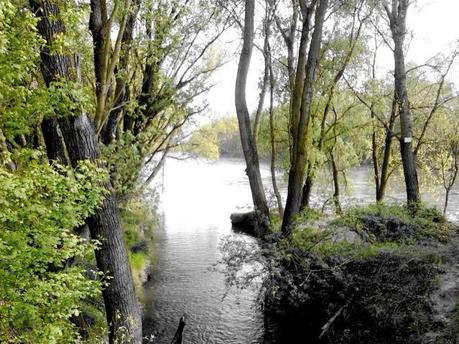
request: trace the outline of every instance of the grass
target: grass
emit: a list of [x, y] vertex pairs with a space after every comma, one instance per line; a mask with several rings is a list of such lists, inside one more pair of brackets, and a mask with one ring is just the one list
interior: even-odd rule
[[341, 256], [352, 258], [370, 258], [382, 251], [391, 251], [402, 250], [403, 246], [393, 242], [371, 243], [361, 242], [353, 243], [345, 242], [347, 241], [335, 242], [331, 241], [334, 232], [333, 228], [327, 229], [321, 229], [310, 227], [305, 227], [307, 228], [298, 229], [293, 232], [290, 244], [294, 246], [310, 252], [320, 257]]
[[149, 243], [151, 243], [153, 239], [153, 233], [154, 229], [158, 224], [157, 218], [151, 209], [145, 203], [140, 200], [131, 200], [121, 209], [122, 226], [123, 224], [125, 242], [129, 252], [129, 260], [133, 275], [134, 283], [136, 287], [137, 293], [142, 293], [142, 288], [141, 273], [148, 264], [152, 264], [152, 258], [151, 245], [148, 245], [148, 252], [143, 252], [143, 251], [134, 253], [130, 250], [134, 245], [143, 240], [145, 240]]
[[[320, 257], [339, 256], [344, 256], [352, 258], [368, 258], [373, 257], [382, 251], [398, 251], [407, 252], [412, 251], [412, 255], [419, 255], [414, 246], [418, 240], [431, 239], [441, 242], [447, 242], [454, 232], [455, 226], [451, 223], [435, 209], [420, 205], [414, 208], [409, 208], [404, 205], [379, 203], [364, 207], [355, 207], [350, 209], [340, 217], [331, 221], [327, 228], [315, 228], [310, 224], [324, 217], [321, 213], [309, 210], [300, 214], [297, 219], [297, 227], [292, 233], [291, 237], [286, 244], [308, 251]], [[409, 233], [414, 233], [412, 237], [403, 237], [399, 238], [383, 237], [378, 238], [371, 234], [371, 228], [366, 228], [364, 219], [370, 215], [381, 219], [382, 225], [386, 219], [395, 219], [408, 229], [413, 230]], [[360, 238], [367, 238], [363, 240], [357, 240], [353, 243], [345, 241], [333, 242], [334, 235], [339, 229], [344, 229], [358, 233]]]
[[125, 241], [127, 246], [131, 247], [144, 238], [142, 232], [146, 232], [148, 236], [152, 236], [153, 230], [158, 223], [157, 219], [148, 206], [144, 202], [137, 200], [131, 201], [121, 209], [121, 213], [122, 223], [124, 230]]

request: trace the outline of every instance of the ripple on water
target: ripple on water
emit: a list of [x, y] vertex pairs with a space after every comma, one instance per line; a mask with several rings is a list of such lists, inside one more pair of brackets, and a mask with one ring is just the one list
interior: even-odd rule
[[[154, 333], [158, 336], [155, 343], [169, 344], [176, 330], [179, 319], [185, 312], [188, 316], [184, 337], [184, 343], [241, 344], [262, 343], [263, 329], [263, 316], [254, 306], [256, 292], [252, 290], [226, 290], [223, 275], [210, 269], [218, 261], [220, 254], [218, 247], [220, 240], [231, 233], [229, 217], [230, 213], [244, 211], [251, 203], [251, 197], [245, 173], [245, 166], [242, 160], [222, 160], [211, 163], [200, 160], [180, 161], [168, 158], [165, 168], [160, 208], [164, 215], [164, 227], [155, 234], [155, 250], [156, 264], [153, 278], [147, 286], [145, 292], [147, 301], [144, 307], [144, 330], [147, 335]], [[374, 202], [374, 189], [371, 181], [369, 168], [361, 167], [350, 172], [350, 179], [355, 187], [343, 201], [357, 199], [359, 204]], [[457, 187], [451, 195], [449, 216], [459, 219], [459, 193]], [[266, 188], [270, 186], [269, 168], [263, 164], [262, 169]], [[402, 190], [397, 190], [394, 199], [403, 199]], [[436, 206], [442, 206], [439, 200]]]

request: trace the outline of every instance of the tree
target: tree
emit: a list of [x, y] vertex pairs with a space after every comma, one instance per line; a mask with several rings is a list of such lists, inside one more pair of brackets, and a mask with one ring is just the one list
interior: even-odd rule
[[392, 5], [390, 9], [388, 4], [384, 2], [384, 9], [389, 20], [394, 46], [393, 50], [395, 66], [394, 78], [395, 86], [395, 99], [400, 119], [401, 134], [400, 141], [400, 149], [405, 181], [407, 198], [408, 204], [420, 202], [420, 197], [418, 179], [415, 155], [413, 151], [413, 146], [412, 123], [406, 84], [406, 72], [404, 50], [404, 42], [406, 34], [406, 20], [409, 4], [409, 0], [392, 0]]
[[[364, 28], [365, 23], [371, 13], [363, 16], [365, 7], [365, 1], [359, 0], [354, 3], [350, 3], [348, 8], [338, 12], [339, 20], [336, 20], [332, 36], [327, 41], [326, 46], [323, 50], [321, 60], [318, 67], [320, 72], [316, 87], [320, 89], [317, 102], [324, 102], [322, 106], [317, 106], [317, 110], [311, 114], [311, 118], [320, 122], [318, 130], [319, 136], [312, 139], [312, 143], [320, 154], [324, 149], [324, 142], [327, 130], [327, 124], [329, 115], [334, 102], [335, 92], [339, 91], [339, 84], [350, 65], [359, 53], [359, 46], [361, 34]], [[309, 207], [311, 194], [313, 185], [318, 168], [318, 159], [308, 158], [306, 177], [302, 192], [301, 208], [305, 208]], [[344, 35], [340, 33], [340, 26], [344, 26]], [[350, 18], [349, 22], [346, 17]]]
[[[39, 59], [40, 37], [33, 28], [37, 20], [21, 1], [3, 2], [0, 9], [0, 75], [0, 174], [0, 339], [0, 343], [68, 343], [78, 341], [80, 328], [71, 323], [71, 319], [75, 319], [89, 301], [101, 297], [101, 284], [99, 280], [90, 279], [84, 266], [69, 263], [90, 256], [94, 249], [94, 243], [84, 243], [82, 239], [73, 233], [73, 229], [83, 224], [88, 215], [93, 213], [104, 197], [104, 191], [99, 183], [107, 176], [89, 162], [81, 163], [75, 170], [55, 163], [50, 165], [45, 154], [32, 139], [39, 128], [43, 117], [50, 109], [52, 93], [39, 85], [29, 87], [35, 80]], [[94, 330], [93, 341], [103, 341], [102, 337]], [[14, 141], [18, 138], [22, 138], [19, 145]]]
[[258, 211], [265, 219], [260, 220], [260, 224], [269, 221], [269, 210], [263, 186], [259, 165], [259, 161], [257, 149], [254, 140], [253, 132], [246, 100], [246, 83], [253, 49], [254, 31], [255, 0], [246, 0], [245, 5], [245, 18], [243, 32], [243, 45], [240, 57], [235, 88], [235, 103], [239, 126], [241, 142], [246, 163], [246, 172], [249, 180], [255, 211]]
[[291, 165], [289, 172], [288, 189], [287, 198], [282, 225], [282, 230], [284, 234], [290, 233], [293, 220], [300, 210], [305, 169], [307, 161], [306, 153], [307, 129], [310, 115], [313, 93], [313, 89], [319, 57], [322, 38], [322, 32], [325, 19], [325, 15], [328, 7], [328, 0], [319, 0], [315, 14], [314, 29], [312, 35], [307, 61], [305, 52], [309, 34], [309, 14], [313, 8], [307, 6], [304, 2], [300, 2], [302, 8], [303, 18], [303, 26], [300, 43], [300, 52], [298, 60], [295, 87], [293, 94], [290, 119], [290, 127], [292, 140]]
[[[109, 180], [102, 185], [107, 189], [107, 195], [99, 209], [91, 216], [87, 220], [92, 238], [101, 241], [100, 247], [96, 252], [96, 259], [99, 270], [105, 274], [107, 284], [103, 291], [107, 321], [109, 328], [109, 342], [114, 343], [117, 339], [124, 343], [142, 343], [142, 334], [140, 312], [137, 302], [126, 250], [124, 244], [117, 198]], [[41, 69], [45, 83], [49, 87], [62, 88], [62, 92], [66, 92], [65, 84], [75, 86], [77, 72], [73, 59], [67, 55], [62, 55], [53, 51], [51, 47], [57, 36], [65, 33], [65, 25], [61, 17], [60, 3], [46, 0], [42, 1], [31, 0], [30, 4], [35, 14], [39, 20], [37, 25], [38, 31], [46, 42], [41, 49]], [[96, 133], [93, 125], [84, 111], [75, 106], [71, 111], [67, 110], [61, 114], [57, 108], [57, 121], [62, 134], [71, 164], [75, 168], [81, 161], [88, 160], [96, 162], [100, 156]]]

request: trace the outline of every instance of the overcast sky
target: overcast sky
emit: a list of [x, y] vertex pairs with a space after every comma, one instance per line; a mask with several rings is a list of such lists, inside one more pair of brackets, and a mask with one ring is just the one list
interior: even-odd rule
[[[416, 5], [409, 8], [408, 21], [408, 28], [413, 34], [407, 57], [407, 62], [413, 62], [417, 64], [421, 64], [442, 51], [447, 55], [454, 47], [459, 37], [458, 17], [459, 13], [459, 0], [418, 0]], [[238, 55], [213, 76], [213, 82], [217, 84], [209, 93], [207, 97], [210, 107], [212, 118], [235, 114], [234, 99], [234, 88], [237, 69], [237, 61]], [[255, 48], [247, 87], [247, 98], [249, 107], [251, 111], [255, 110], [259, 91], [257, 87], [262, 71], [262, 56]], [[386, 71], [392, 69], [393, 59], [391, 51], [382, 51], [379, 60], [380, 71]], [[234, 33], [229, 33], [220, 47], [230, 53], [239, 46], [239, 42], [235, 40]], [[449, 80], [459, 80], [459, 69], [456, 63], [456, 67], [451, 71]]]

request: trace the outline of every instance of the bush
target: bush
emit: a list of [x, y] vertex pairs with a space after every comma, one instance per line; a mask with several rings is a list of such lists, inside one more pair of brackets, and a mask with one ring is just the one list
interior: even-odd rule
[[77, 265], [67, 266], [69, 261], [93, 254], [94, 244], [83, 244], [81, 239], [73, 233], [73, 229], [83, 224], [85, 219], [94, 211], [104, 196], [104, 190], [99, 187], [101, 178], [105, 178], [96, 167], [88, 163], [82, 163], [75, 171], [59, 166], [51, 167], [47, 161], [41, 162], [39, 153], [32, 151], [29, 158], [21, 157], [20, 169], [14, 172], [0, 167], [0, 343], [67, 343], [76, 341], [79, 335], [69, 318], [80, 315], [82, 302], [91, 297], [100, 297], [101, 284], [97, 281], [89, 279], [84, 268]]

